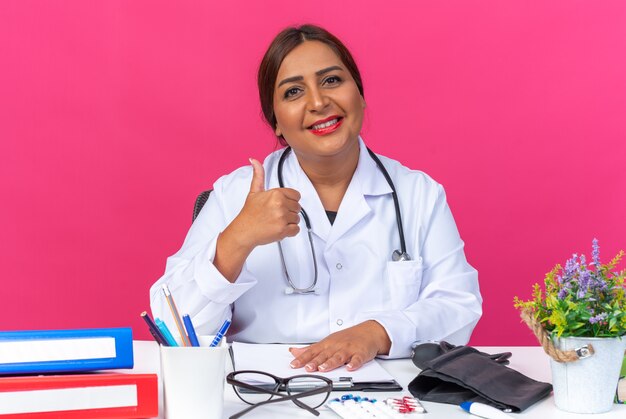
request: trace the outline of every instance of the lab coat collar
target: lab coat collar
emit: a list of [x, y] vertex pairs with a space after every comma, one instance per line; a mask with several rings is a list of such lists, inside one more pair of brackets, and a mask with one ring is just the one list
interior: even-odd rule
[[352, 181], [357, 180], [360, 184], [362, 195], [367, 196], [375, 196], [379, 195], [390, 194], [392, 190], [376, 163], [369, 154], [365, 144], [361, 137], [359, 137], [360, 154], [358, 164]]
[[[313, 233], [330, 245], [348, 231], [369, 213], [371, 209], [364, 197], [387, 194], [393, 192], [384, 177], [369, 154], [361, 137], [359, 137], [360, 154], [358, 164], [339, 209], [337, 217], [332, 228], [322, 204], [313, 185], [300, 166], [295, 153], [291, 152], [287, 158], [283, 167], [283, 179], [286, 187], [298, 190], [301, 194], [300, 204], [305, 210], [310, 220]], [[278, 160], [283, 151], [281, 150], [277, 154], [269, 187], [278, 187], [277, 176], [275, 172]], [[303, 233], [306, 227], [302, 219], [300, 225]]]

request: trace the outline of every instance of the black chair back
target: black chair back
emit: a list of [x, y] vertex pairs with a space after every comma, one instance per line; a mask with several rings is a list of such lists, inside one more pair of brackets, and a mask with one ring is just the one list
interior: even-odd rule
[[211, 194], [212, 190], [206, 190], [199, 194], [195, 202], [193, 211], [192, 222], [193, 223], [197, 217], [204, 205], [208, 199], [210, 194]]

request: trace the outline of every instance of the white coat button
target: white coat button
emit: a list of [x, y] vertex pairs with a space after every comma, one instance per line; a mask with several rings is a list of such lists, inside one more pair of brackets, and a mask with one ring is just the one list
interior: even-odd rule
[[342, 268], [342, 264], [341, 263], [337, 263], [336, 265], [336, 269], [339, 270], [343, 269]]
[[336, 322], [337, 325], [340, 326], [343, 324], [343, 320], [342, 319], [338, 319]]

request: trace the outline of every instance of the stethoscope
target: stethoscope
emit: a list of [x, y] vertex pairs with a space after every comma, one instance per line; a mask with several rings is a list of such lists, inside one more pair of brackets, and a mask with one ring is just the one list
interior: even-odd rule
[[[280, 241], [277, 242], [281, 261], [284, 273], [289, 286], [285, 290], [285, 294], [310, 294], [314, 293], [318, 278], [318, 269], [316, 255], [312, 237], [312, 229], [310, 220], [304, 208], [301, 208], [300, 212], [304, 220], [307, 230], [314, 267], [314, 279], [311, 285], [305, 288], [300, 288], [295, 285], [289, 276], [281, 243]], [[383, 174], [392, 191], [392, 196], [394, 204], [401, 249], [392, 251], [392, 261], [408, 261], [412, 259], [406, 251], [406, 247], [399, 203], [396, 190], [389, 174], [380, 160], [368, 147], [367, 150], [369, 154]], [[284, 189], [283, 175], [282, 174], [284, 161], [292, 149], [288, 146], [283, 152], [280, 157], [277, 168], [277, 174], [279, 186]]]

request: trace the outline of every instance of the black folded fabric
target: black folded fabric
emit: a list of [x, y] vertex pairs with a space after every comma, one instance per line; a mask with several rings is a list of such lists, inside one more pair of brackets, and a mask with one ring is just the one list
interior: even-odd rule
[[459, 404], [466, 401], [481, 402], [503, 410], [509, 409], [513, 412], [520, 412], [549, 395], [552, 389], [550, 384], [534, 380], [506, 366], [511, 353], [487, 354], [468, 346], [454, 346], [446, 342], [439, 343], [427, 343], [419, 345], [414, 349], [413, 363], [422, 370], [409, 385], [409, 392], [421, 400], [460, 405]]

